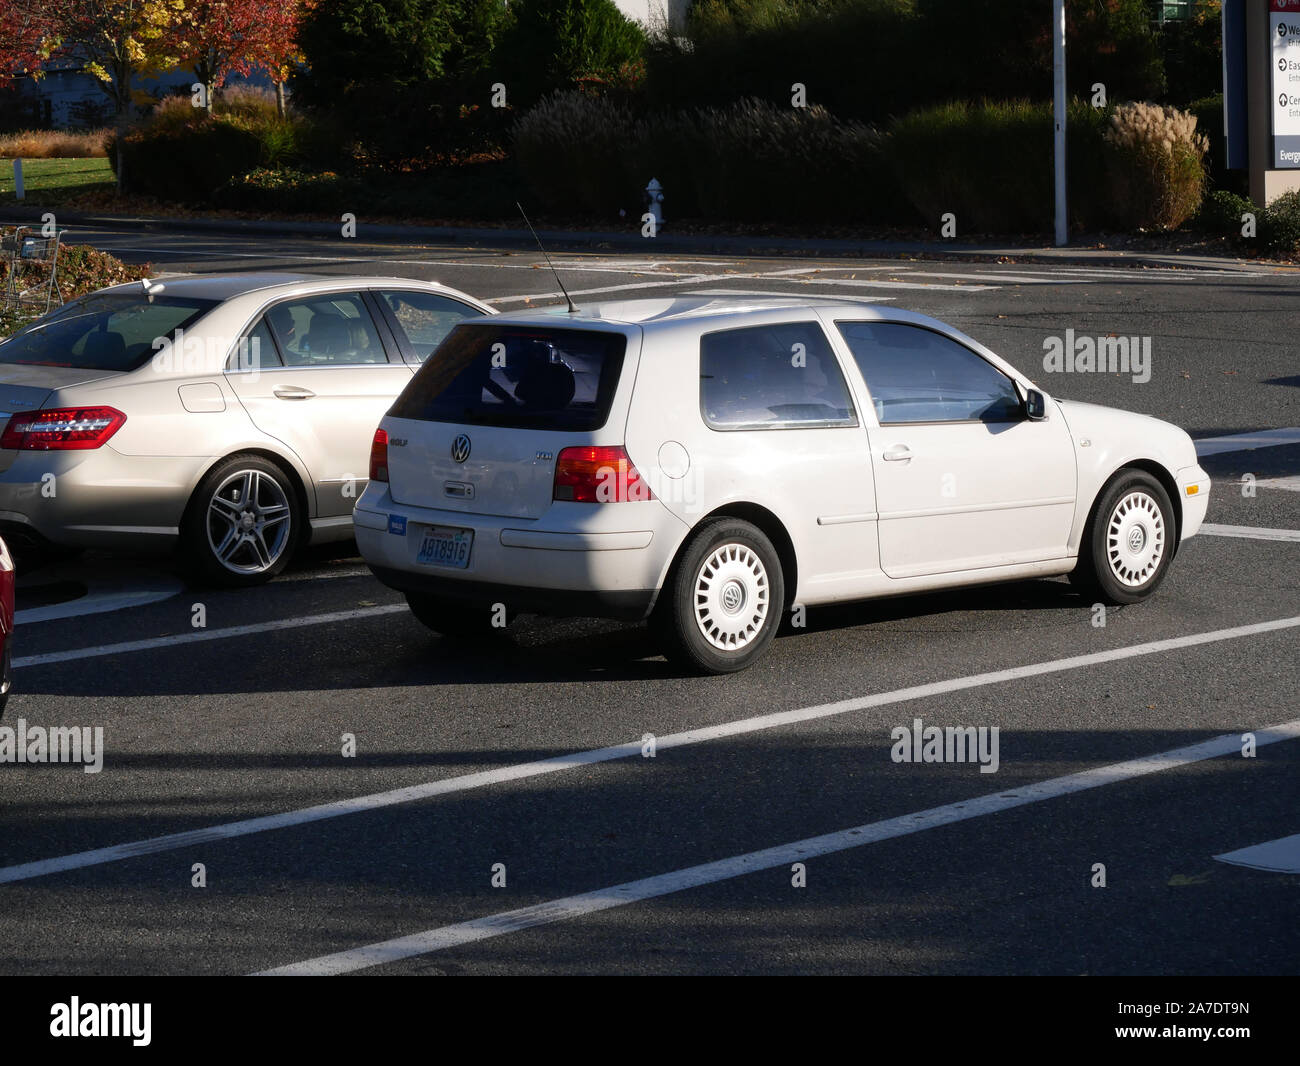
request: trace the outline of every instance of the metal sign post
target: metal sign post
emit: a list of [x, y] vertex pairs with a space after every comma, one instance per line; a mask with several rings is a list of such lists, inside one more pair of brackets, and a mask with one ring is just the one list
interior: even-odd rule
[[1065, 65], [1066, 29], [1064, 0], [1053, 0], [1053, 45], [1055, 164], [1055, 244], [1059, 247], [1068, 243], [1067, 185], [1066, 180], [1066, 131], [1067, 111]]

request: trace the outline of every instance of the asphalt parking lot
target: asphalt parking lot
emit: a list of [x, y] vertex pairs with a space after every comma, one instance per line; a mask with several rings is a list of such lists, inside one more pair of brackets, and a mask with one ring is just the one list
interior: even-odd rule
[[[1265, 974], [1300, 973], [1300, 841], [1224, 861], [1216, 857], [1300, 835], [1300, 374], [1295, 353], [1295, 271], [1250, 265], [1207, 269], [567, 254], [553, 256], [575, 298], [665, 297], [679, 292], [847, 294], [930, 313], [962, 327], [1059, 395], [1150, 413], [1190, 430], [1215, 481], [1206, 533], [1184, 544], [1163, 587], [1149, 603], [1098, 614], [1061, 579], [815, 610], [749, 671], [722, 679], [684, 676], [660, 658], [643, 626], [522, 617], [496, 645], [468, 648], [426, 632], [346, 545], [309, 551], [270, 586], [241, 592], [189, 588], [167, 562], [94, 555], [21, 575], [15, 687], [3, 724], [102, 726], [102, 767], [0, 765], [0, 972], [15, 974], [474, 973]], [[534, 253], [103, 230], [73, 236], [165, 272], [281, 269], [436, 278], [504, 308], [554, 302], [555, 282]], [[1044, 340], [1067, 331], [1151, 337], [1151, 376], [1046, 373]], [[892, 730], [922, 724], [998, 729], [997, 766], [893, 761]]]

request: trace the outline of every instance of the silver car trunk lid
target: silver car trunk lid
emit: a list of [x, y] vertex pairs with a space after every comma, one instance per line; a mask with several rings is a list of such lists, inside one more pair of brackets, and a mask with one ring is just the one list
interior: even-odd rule
[[[57, 390], [102, 379], [120, 376], [117, 372], [39, 365], [0, 364], [0, 432], [6, 426], [13, 415], [35, 411], [44, 407]], [[10, 449], [0, 451], [0, 470], [8, 469], [18, 453]]]
[[395, 502], [421, 507], [502, 516], [534, 518], [541, 516], [552, 503], [555, 456], [560, 447], [582, 442], [571, 434], [464, 425], [393, 420], [390, 424], [389, 457], [390, 490]]

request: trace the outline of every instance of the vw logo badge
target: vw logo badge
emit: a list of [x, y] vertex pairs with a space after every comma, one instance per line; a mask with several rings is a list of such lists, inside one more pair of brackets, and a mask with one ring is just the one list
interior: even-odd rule
[[451, 456], [453, 460], [459, 463], [464, 463], [469, 457], [471, 450], [471, 441], [467, 434], [460, 434], [454, 439], [451, 449]]

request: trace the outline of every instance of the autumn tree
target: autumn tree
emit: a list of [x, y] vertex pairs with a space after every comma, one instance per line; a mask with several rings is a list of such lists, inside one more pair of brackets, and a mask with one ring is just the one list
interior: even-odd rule
[[39, 71], [40, 65], [48, 56], [46, 43], [52, 36], [50, 4], [33, 0], [0, 0], [0, 86], [14, 77]]
[[193, 67], [197, 83], [203, 87], [203, 104], [211, 111], [214, 95], [232, 75], [248, 75], [259, 70], [267, 73], [277, 87], [277, 95], [283, 112], [283, 85], [297, 56], [297, 36], [300, 22], [311, 0], [184, 0], [183, 9], [172, 30], [171, 38], [180, 61]]

